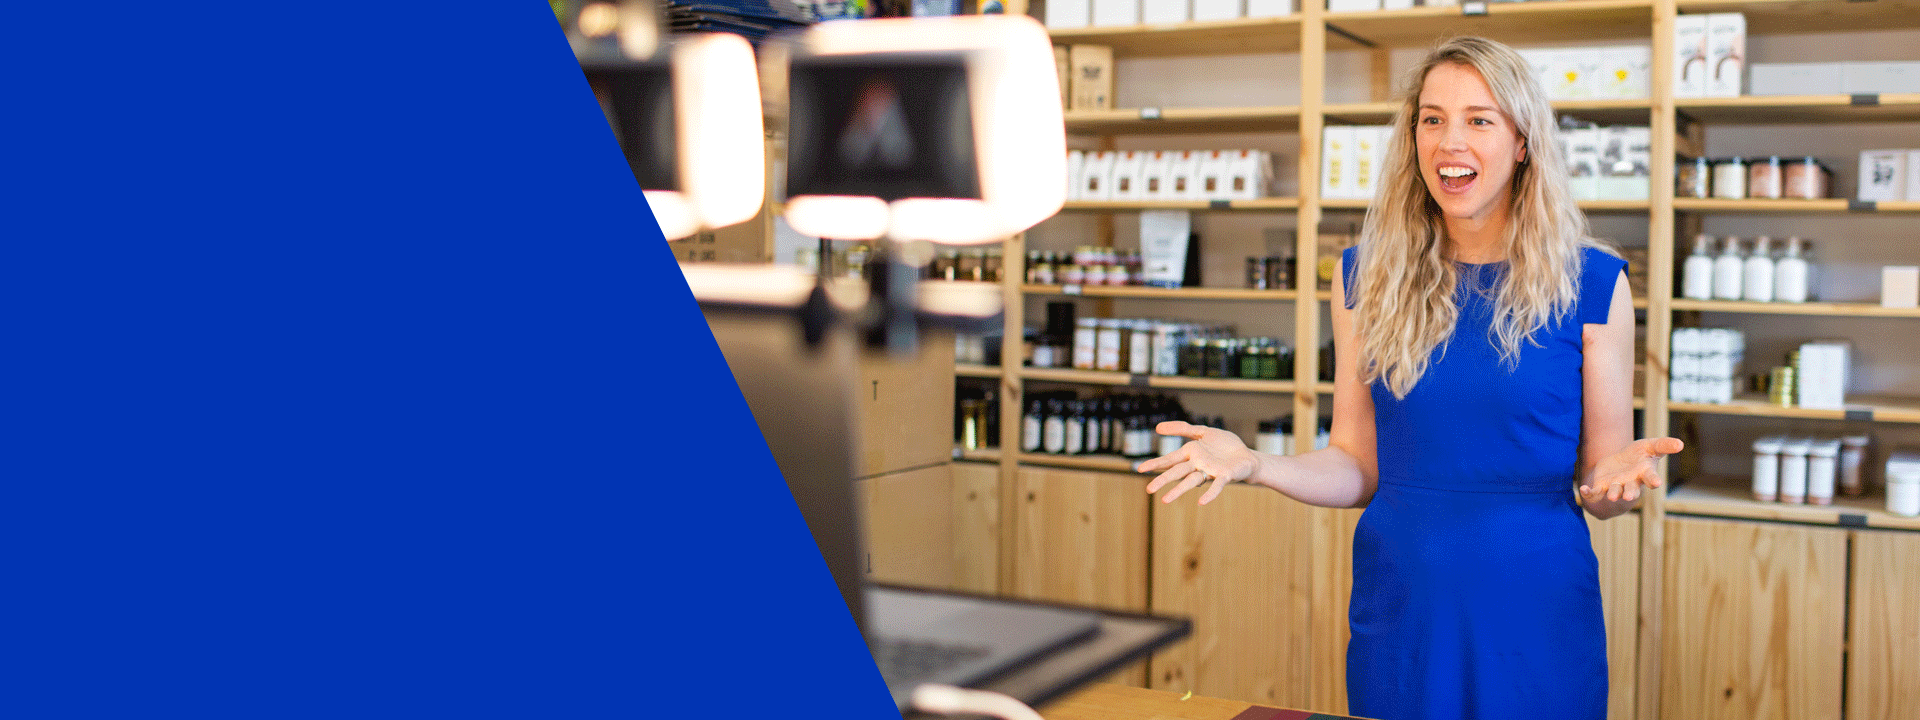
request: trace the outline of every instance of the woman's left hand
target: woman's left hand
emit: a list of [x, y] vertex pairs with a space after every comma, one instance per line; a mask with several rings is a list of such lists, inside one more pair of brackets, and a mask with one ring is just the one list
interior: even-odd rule
[[1596, 464], [1590, 482], [1577, 488], [1584, 505], [1590, 505], [1601, 501], [1631, 503], [1638, 498], [1643, 487], [1652, 488], [1661, 486], [1657, 465], [1659, 459], [1680, 452], [1685, 444], [1676, 438], [1663, 437], [1638, 440]]

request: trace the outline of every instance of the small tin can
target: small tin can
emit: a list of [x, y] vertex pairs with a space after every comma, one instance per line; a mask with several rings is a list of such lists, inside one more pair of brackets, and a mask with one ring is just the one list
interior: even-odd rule
[[1770, 370], [1768, 390], [1770, 403], [1780, 407], [1792, 407], [1795, 403], [1796, 379], [1795, 368], [1791, 366], [1776, 366]]

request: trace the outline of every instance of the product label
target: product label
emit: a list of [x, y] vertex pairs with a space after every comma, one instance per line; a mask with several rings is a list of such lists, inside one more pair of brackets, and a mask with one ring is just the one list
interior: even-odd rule
[[1023, 419], [1022, 450], [1026, 452], [1034, 452], [1042, 446], [1042, 424], [1038, 416], [1028, 415]]
[[1098, 331], [1095, 367], [1100, 370], [1111, 371], [1120, 370], [1121, 330], [1114, 328], [1105, 328]]
[[1064, 444], [1063, 453], [1068, 454], [1079, 454], [1085, 452], [1085, 433], [1086, 427], [1083, 420], [1071, 419], [1064, 423]]
[[1044, 422], [1044, 435], [1043, 452], [1059, 454], [1064, 451], [1065, 445], [1066, 431], [1064, 418], [1058, 417], [1049, 417]]

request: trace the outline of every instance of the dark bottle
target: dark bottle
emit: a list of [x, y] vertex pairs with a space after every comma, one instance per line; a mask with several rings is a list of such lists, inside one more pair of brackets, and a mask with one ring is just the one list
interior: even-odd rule
[[1064, 423], [1064, 440], [1062, 453], [1069, 455], [1083, 454], [1086, 450], [1086, 432], [1087, 426], [1084, 405], [1081, 401], [1074, 401], [1069, 403]]
[[1108, 428], [1107, 434], [1108, 446], [1103, 452], [1115, 454], [1123, 454], [1127, 429], [1127, 423], [1131, 402], [1129, 397], [1124, 395], [1108, 399], [1105, 406]]
[[1282, 343], [1275, 348], [1275, 365], [1274, 378], [1293, 380], [1295, 373], [1295, 365], [1294, 350], [1290, 344]]
[[1088, 454], [1096, 454], [1105, 452], [1107, 441], [1107, 422], [1103, 407], [1104, 400], [1090, 399], [1085, 402], [1085, 430], [1086, 438], [1083, 453]]
[[1183, 344], [1179, 364], [1180, 373], [1184, 376], [1197, 377], [1205, 376], [1206, 358], [1209, 345], [1204, 338], [1193, 338], [1188, 340]]

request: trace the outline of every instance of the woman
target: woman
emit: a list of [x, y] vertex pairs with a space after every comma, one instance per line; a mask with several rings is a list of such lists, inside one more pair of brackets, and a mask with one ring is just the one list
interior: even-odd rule
[[1589, 235], [1585, 219], [1570, 197], [1564, 160], [1553, 147], [1553, 112], [1527, 65], [1512, 49], [1484, 39], [1459, 38], [1439, 46], [1411, 75], [1359, 246], [1343, 253], [1333, 309], [1336, 378], [1330, 447], [1288, 458], [1252, 452], [1232, 433], [1180, 423], [1162, 423], [1157, 432], [1191, 439], [1179, 451], [1141, 464], [1140, 471], [1160, 473], [1146, 486], [1166, 503], [1209, 481], [1205, 505], [1232, 481], [1259, 483], [1310, 505], [1367, 508], [1355, 530], [1348, 677], [1350, 713], [1387, 720], [1426, 718], [1605, 718], [1607, 694], [1606, 649], [1596, 563], [1581, 508], [1603, 520], [1628, 511], [1645, 487], [1659, 487], [1656, 460], [1683, 447], [1675, 438], [1632, 440], [1634, 314], [1622, 260]]

